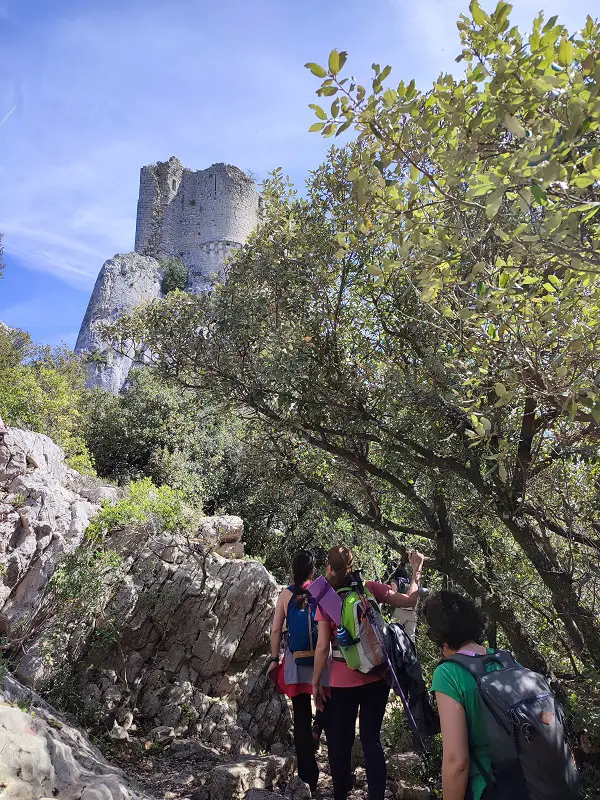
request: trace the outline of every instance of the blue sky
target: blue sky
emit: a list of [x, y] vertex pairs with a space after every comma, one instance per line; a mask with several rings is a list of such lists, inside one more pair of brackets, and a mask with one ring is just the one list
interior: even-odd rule
[[[98, 271], [108, 257], [132, 250], [140, 166], [176, 155], [190, 168], [202, 169], [217, 161], [228, 161], [261, 176], [279, 165], [299, 184], [322, 157], [325, 146], [318, 136], [307, 133], [316, 81], [302, 66], [307, 60], [324, 62], [332, 47], [349, 50], [349, 65], [356, 75], [367, 77], [372, 61], [392, 64], [395, 78], [415, 79], [424, 87], [442, 70], [457, 70], [458, 37], [454, 21], [468, 6], [467, 0], [123, 0], [0, 0], [0, 121], [0, 189], [0, 231], [4, 232], [5, 276], [0, 283], [0, 321], [27, 329], [41, 342], [73, 344]], [[581, 27], [595, 0], [514, 0], [513, 20], [527, 26], [542, 5], [547, 15], [557, 14], [570, 29]]]

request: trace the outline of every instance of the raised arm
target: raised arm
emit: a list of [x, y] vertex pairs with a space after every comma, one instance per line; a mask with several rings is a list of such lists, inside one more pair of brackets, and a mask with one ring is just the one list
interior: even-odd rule
[[[408, 608], [414, 608], [417, 604], [424, 560], [425, 556], [418, 551], [414, 551], [409, 554], [409, 562], [412, 568], [411, 582], [405, 594], [397, 591], [393, 591], [386, 596], [385, 603], [393, 607]], [[391, 587], [397, 589], [397, 585], [393, 583]]]

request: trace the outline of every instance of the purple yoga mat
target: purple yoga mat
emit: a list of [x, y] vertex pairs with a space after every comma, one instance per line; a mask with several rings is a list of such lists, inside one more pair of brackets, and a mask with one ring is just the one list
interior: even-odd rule
[[340, 597], [330, 585], [324, 577], [320, 576], [308, 587], [308, 591], [316, 601], [322, 611], [337, 625], [341, 625], [342, 600]]

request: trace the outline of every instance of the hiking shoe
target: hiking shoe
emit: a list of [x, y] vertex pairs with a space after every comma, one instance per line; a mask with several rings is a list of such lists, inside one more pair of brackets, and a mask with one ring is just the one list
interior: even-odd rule
[[320, 753], [321, 741], [321, 734], [322, 732], [320, 726], [314, 724], [312, 728], [312, 733], [314, 749], [315, 754]]

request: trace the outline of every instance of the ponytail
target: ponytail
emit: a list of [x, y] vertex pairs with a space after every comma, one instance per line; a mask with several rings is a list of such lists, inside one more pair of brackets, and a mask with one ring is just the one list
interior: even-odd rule
[[297, 551], [292, 560], [292, 575], [295, 592], [298, 594], [302, 593], [304, 584], [310, 579], [314, 572], [315, 564], [313, 555], [309, 550], [302, 549]]

